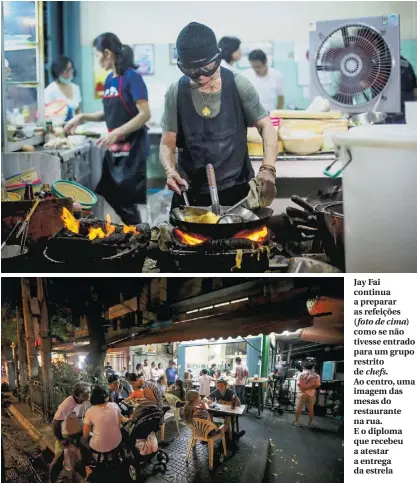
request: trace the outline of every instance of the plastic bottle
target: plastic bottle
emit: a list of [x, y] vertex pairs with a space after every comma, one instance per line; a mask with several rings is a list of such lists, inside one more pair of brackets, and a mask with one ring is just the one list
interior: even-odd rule
[[32, 120], [29, 108], [28, 106], [24, 106], [22, 110], [22, 114], [25, 123], [30, 123]]
[[233, 395], [232, 401], [231, 404], [231, 408], [233, 411], [236, 407], [236, 395]]
[[25, 187], [24, 200], [33, 200], [34, 198], [34, 196], [32, 182], [27, 182]]

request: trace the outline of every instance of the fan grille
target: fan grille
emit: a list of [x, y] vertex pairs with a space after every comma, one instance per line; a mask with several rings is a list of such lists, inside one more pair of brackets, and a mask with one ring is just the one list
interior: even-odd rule
[[358, 24], [348, 24], [333, 31], [324, 39], [319, 48], [315, 59], [317, 80], [322, 92], [340, 106], [360, 106], [368, 104], [381, 95], [389, 80], [392, 69], [392, 58], [390, 50], [381, 33], [369, 26]]

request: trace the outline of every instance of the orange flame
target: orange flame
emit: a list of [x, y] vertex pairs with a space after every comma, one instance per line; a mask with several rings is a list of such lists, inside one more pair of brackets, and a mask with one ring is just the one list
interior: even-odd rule
[[63, 211], [61, 217], [62, 222], [63, 220], [64, 226], [65, 228], [73, 233], [78, 234], [79, 232], [79, 222], [71, 213], [67, 208], [63, 207]]
[[[108, 213], [106, 216], [106, 223], [104, 231], [101, 227], [96, 228], [90, 227], [88, 231], [88, 236], [89, 240], [93, 240], [97, 238], [106, 238], [116, 231], [116, 226], [112, 224], [110, 215]], [[65, 228], [75, 234], [79, 234], [80, 223], [71, 213], [68, 209], [64, 207], [61, 217]], [[129, 226], [123, 225], [123, 231], [126, 235], [128, 233], [132, 233], [135, 235], [139, 235], [140, 233], [135, 226]]]
[[108, 236], [116, 231], [116, 226], [111, 224], [111, 219], [110, 214], [107, 214], [106, 217], [106, 236]]
[[124, 224], [123, 225], [123, 233], [128, 234], [128, 233], [132, 233], [136, 235], [139, 235], [140, 233], [136, 228], [136, 226], [128, 226]]
[[210, 239], [210, 238], [197, 234], [193, 234], [184, 232], [177, 228], [175, 229], [174, 230], [174, 234], [179, 242], [185, 245], [194, 246], [199, 245], [205, 242]]
[[263, 242], [267, 240], [268, 238], [268, 228], [265, 226], [258, 230], [243, 230], [234, 235], [234, 238], [246, 239], [251, 241], [258, 242]]
[[101, 227], [97, 228], [96, 228], [90, 227], [92, 228], [89, 228], [88, 236], [89, 240], [93, 240], [97, 238], [104, 238], [107, 236], [104, 232]]
[[111, 218], [109, 214], [106, 215], [106, 219], [105, 232], [100, 226], [99, 228], [95, 228], [93, 227], [89, 228], [88, 236], [89, 240], [93, 240], [97, 238], [106, 238], [116, 231], [116, 226], [111, 224]]

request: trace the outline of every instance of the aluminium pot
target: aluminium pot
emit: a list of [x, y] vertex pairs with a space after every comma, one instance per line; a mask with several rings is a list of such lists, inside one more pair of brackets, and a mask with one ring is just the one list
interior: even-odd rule
[[320, 238], [321, 244], [324, 251], [329, 260], [330, 264], [343, 271], [345, 270], [344, 225], [343, 201], [331, 201], [324, 203], [320, 203], [314, 204], [295, 195], [292, 195], [291, 200], [315, 216], [317, 220], [318, 237]]
[[320, 204], [315, 207], [315, 211], [317, 215], [318, 226], [324, 250], [329, 259], [330, 263], [341, 270], [345, 271], [345, 254], [344, 231], [344, 225], [343, 202], [330, 202], [328, 203]]

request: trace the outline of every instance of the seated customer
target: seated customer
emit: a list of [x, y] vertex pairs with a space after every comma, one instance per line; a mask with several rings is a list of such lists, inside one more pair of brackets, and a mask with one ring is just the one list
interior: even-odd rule
[[145, 399], [144, 392], [143, 390], [136, 386], [138, 386], [137, 380], [138, 382], [138, 377], [136, 374], [132, 373], [129, 378], [131, 382], [133, 390], [131, 394], [125, 400], [125, 401], [129, 401], [133, 399]]
[[182, 419], [188, 424], [192, 424], [194, 418], [211, 420], [210, 416], [207, 410], [207, 406], [205, 402], [201, 398], [198, 392], [194, 390], [189, 390], [186, 396], [186, 403], [182, 410], [180, 414]]
[[[104, 453], [111, 453], [118, 449], [122, 439], [120, 424], [130, 420], [121, 416], [121, 411], [117, 404], [108, 401], [110, 394], [108, 388], [98, 386], [93, 389], [91, 396], [91, 406], [87, 411], [84, 420], [83, 433], [84, 443], [80, 448], [87, 477], [87, 481], [92, 471], [91, 464], [95, 461], [94, 453], [100, 455]], [[89, 439], [92, 430], [93, 436]]]
[[145, 399], [150, 402], [154, 402], [161, 409], [163, 405], [163, 400], [159, 390], [156, 384], [150, 381], [145, 381], [143, 373], [138, 375], [136, 380], [132, 383], [134, 390], [142, 390]]
[[221, 378], [216, 381], [216, 390], [211, 393], [208, 397], [212, 401], [216, 400], [219, 404], [231, 405], [234, 396], [236, 399], [236, 407], [241, 405], [240, 399], [235, 395], [235, 393], [232, 389], [228, 387], [228, 383], [225, 378]]
[[[210, 414], [208, 413], [206, 404], [201, 398], [198, 392], [194, 390], [189, 390], [186, 395], [186, 401], [185, 406], [181, 409], [180, 416], [183, 421], [188, 425], [192, 425], [194, 419], [198, 419], [211, 420]], [[227, 432], [229, 428], [225, 425], [221, 425], [217, 430], [210, 431], [209, 436], [210, 436], [219, 432]]]
[[182, 380], [178, 379], [177, 379], [174, 384], [169, 387], [166, 391], [169, 393], [174, 395], [180, 399], [180, 401], [184, 401], [185, 399], [185, 395], [184, 384]]
[[108, 383], [109, 395], [111, 403], [112, 402], [116, 402], [120, 399], [122, 399], [122, 395], [120, 390], [121, 386], [120, 381], [118, 376], [114, 374], [110, 375], [109, 375], [107, 379]]
[[57, 410], [52, 423], [52, 430], [56, 438], [55, 445], [55, 456], [49, 468], [49, 482], [56, 483], [63, 468], [64, 456], [64, 448], [75, 441], [78, 441], [82, 435], [83, 425], [82, 418], [83, 420], [86, 410], [86, 404], [89, 400], [91, 395], [91, 389], [89, 383], [79, 382], [74, 385], [72, 396], [68, 396], [60, 405]]
[[162, 374], [158, 379], [157, 386], [161, 394], [161, 396], [163, 396], [167, 388], [167, 380], [165, 374]]
[[[216, 390], [209, 395], [208, 399], [212, 401], [217, 401], [217, 403], [227, 405], [231, 405], [234, 397], [236, 402], [236, 407], [241, 406], [241, 402], [232, 389], [228, 388], [228, 383], [226, 379], [221, 378], [217, 381], [216, 386], [217, 386]], [[230, 428], [230, 417], [226, 417], [224, 422], [228, 432]], [[235, 434], [236, 439], [241, 438], [246, 432], [242, 430]]]

